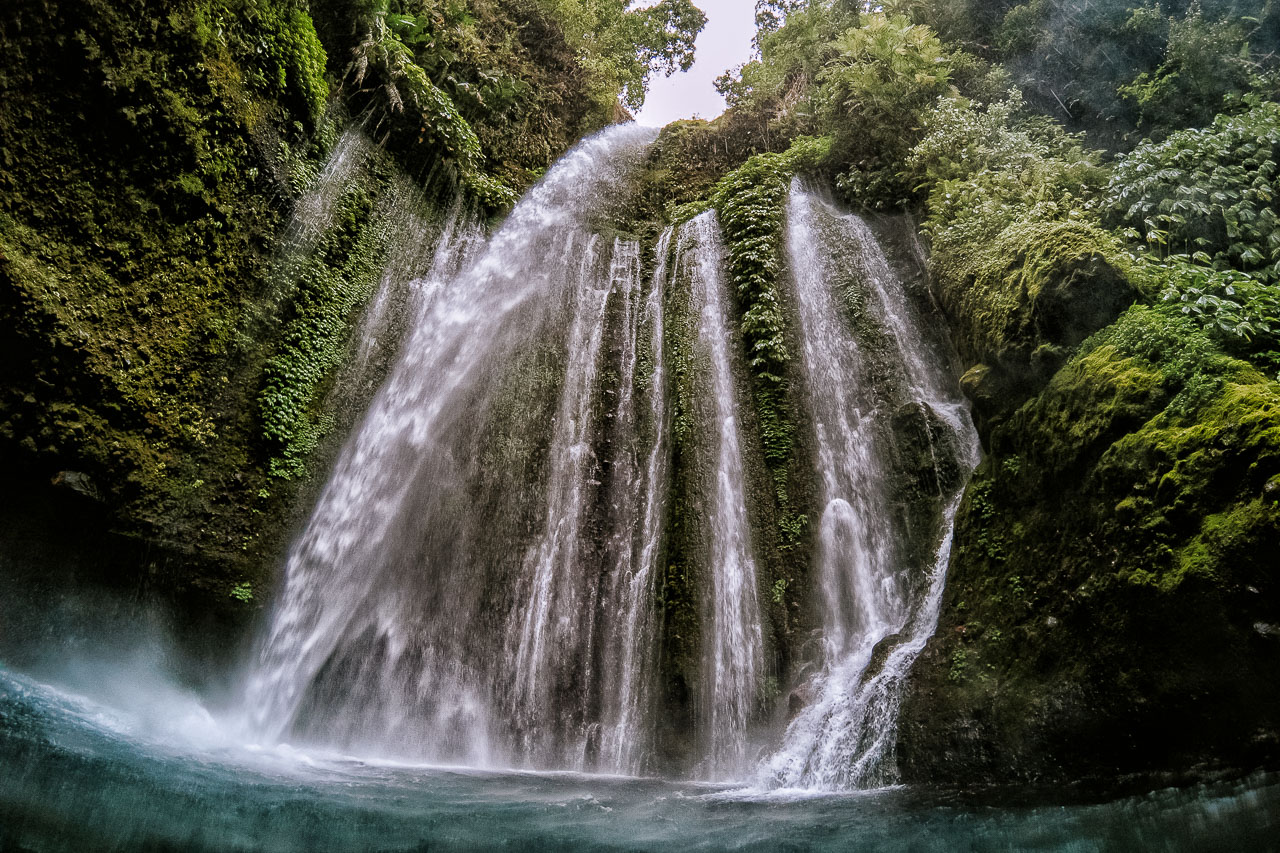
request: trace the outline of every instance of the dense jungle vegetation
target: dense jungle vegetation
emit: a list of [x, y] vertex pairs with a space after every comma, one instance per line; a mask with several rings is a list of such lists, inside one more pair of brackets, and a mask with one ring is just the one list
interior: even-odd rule
[[[1280, 534], [1280, 16], [1276, 0], [897, 0], [761, 0], [756, 59], [719, 80], [730, 109], [714, 122], [681, 121], [663, 130], [638, 191], [637, 232], [716, 208], [724, 229], [772, 521], [768, 582], [779, 625], [806, 591], [800, 564], [813, 533], [797, 482], [803, 479], [781, 232], [788, 181], [798, 173], [826, 180], [852, 209], [913, 217], [926, 240], [932, 291], [949, 324], [987, 453], [961, 507], [942, 624], [914, 673], [898, 749], [912, 778], [1047, 777], [1280, 760], [1280, 582], [1274, 550]], [[391, 249], [391, 195], [408, 179], [413, 208], [432, 222], [459, 187], [475, 209], [498, 216], [570, 144], [640, 105], [649, 76], [689, 66], [704, 17], [690, 0], [666, 0], [640, 10], [618, 0], [10, 0], [0, 18], [0, 462], [21, 496], [49, 483], [146, 557], [137, 587], [190, 593], [236, 614], [260, 599], [292, 520], [345, 424], [327, 396], [348, 359], [351, 332]], [[318, 235], [289, 235], [286, 224], [352, 120], [372, 139]]]

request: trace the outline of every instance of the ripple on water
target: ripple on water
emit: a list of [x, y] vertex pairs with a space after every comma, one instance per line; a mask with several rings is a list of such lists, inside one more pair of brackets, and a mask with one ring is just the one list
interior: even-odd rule
[[310, 752], [302, 748], [255, 748], [161, 730], [146, 736], [137, 729], [141, 717], [0, 670], [0, 842], [0, 850], [61, 851], [163, 850], [204, 851], [455, 851], [494, 850], [639, 851], [863, 851], [1006, 850], [1085, 851], [1124, 850], [1269, 850], [1280, 836], [1280, 776], [1259, 774], [1241, 780], [1171, 789], [1099, 803], [1009, 805], [1011, 797], [982, 800], [919, 788], [896, 788], [837, 795], [590, 775], [439, 768]]

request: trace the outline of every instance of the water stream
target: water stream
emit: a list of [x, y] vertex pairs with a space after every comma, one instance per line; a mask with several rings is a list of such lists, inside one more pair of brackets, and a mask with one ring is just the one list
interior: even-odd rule
[[[619, 355], [620, 395], [615, 420], [616, 443], [610, 473], [610, 511], [613, 522], [607, 545], [607, 561], [613, 568], [610, 596], [613, 608], [606, 611], [609, 652], [605, 657], [615, 663], [601, 673], [606, 701], [605, 725], [600, 753], [600, 766], [635, 775], [641, 772], [650, 749], [654, 652], [657, 618], [654, 591], [669, 476], [668, 417], [664, 344], [663, 300], [673, 229], [666, 229], [657, 243], [655, 271], [642, 303], [638, 289], [625, 295], [623, 326], [627, 331]], [[637, 409], [637, 388], [648, 398], [647, 410]], [[642, 372], [641, 349], [646, 349], [647, 373]], [[633, 259], [638, 277], [640, 258]]]
[[682, 226], [676, 252], [678, 264], [685, 266], [693, 308], [697, 313], [698, 344], [709, 369], [710, 416], [704, 428], [710, 433], [713, 459], [710, 505], [702, 508], [709, 540], [710, 600], [704, 631], [704, 673], [700, 691], [707, 756], [703, 767], [709, 779], [739, 779], [747, 768], [747, 725], [760, 687], [762, 647], [761, 618], [757, 598], [757, 577], [747, 513], [737, 394], [733, 378], [723, 243], [716, 215], [709, 211]]
[[[903, 405], [920, 407], [937, 468], [939, 464], [927, 423], [930, 412], [952, 433], [944, 447], [967, 472], [978, 462], [978, 441], [955, 383], [928, 357], [921, 325], [870, 227], [858, 216], [841, 213], [797, 180], [792, 186], [787, 211], [787, 250], [795, 287], [810, 408], [814, 417], [822, 500], [818, 555], [823, 611], [823, 661], [806, 689], [812, 700], [788, 727], [782, 746], [764, 764], [761, 775], [768, 784], [834, 790], [881, 786], [896, 781], [893, 753], [898, 702], [902, 681], [935, 628], [950, 549], [950, 533], [964, 480], [938, 496], [943, 508], [934, 532], [933, 559], [926, 565], [911, 565], [892, 508], [893, 415]], [[873, 666], [877, 651], [886, 657]]]

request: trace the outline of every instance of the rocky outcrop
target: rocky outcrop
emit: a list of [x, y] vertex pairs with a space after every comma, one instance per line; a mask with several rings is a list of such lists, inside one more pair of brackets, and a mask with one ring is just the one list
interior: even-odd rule
[[935, 256], [933, 260], [938, 298], [951, 323], [954, 342], [969, 368], [961, 383], [973, 403], [978, 424], [984, 433], [1042, 388], [1083, 340], [1115, 319], [1138, 296], [1124, 272], [1114, 244], [1107, 235], [1084, 223], [1027, 221], [1009, 225], [991, 245], [966, 247], [962, 257]]
[[939, 781], [1066, 779], [1214, 765], [1246, 769], [1280, 759], [1280, 641], [1264, 627], [1280, 621], [1275, 545], [1280, 539], [1280, 387], [1243, 362], [1225, 356], [1194, 324], [1156, 309], [1135, 307], [1084, 346], [1039, 393], [987, 435], [992, 452], [974, 477], [958, 518], [948, 586], [939, 630], [916, 665], [902, 720], [899, 762], [908, 779]]

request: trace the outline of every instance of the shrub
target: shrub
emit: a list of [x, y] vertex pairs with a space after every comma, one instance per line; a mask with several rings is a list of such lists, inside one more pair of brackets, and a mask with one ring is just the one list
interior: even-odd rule
[[1107, 187], [1104, 204], [1109, 222], [1127, 227], [1129, 236], [1144, 245], [1146, 252], [1160, 258], [1178, 254], [1202, 258], [1216, 270], [1237, 269], [1265, 282], [1280, 282], [1280, 195], [1276, 185], [1280, 146], [1280, 103], [1254, 101], [1250, 110], [1244, 114], [1219, 116], [1210, 127], [1180, 131], [1162, 142], [1145, 142], [1119, 161]]

